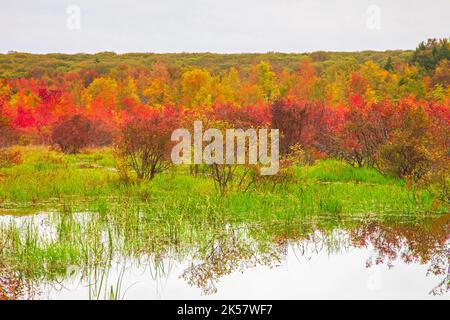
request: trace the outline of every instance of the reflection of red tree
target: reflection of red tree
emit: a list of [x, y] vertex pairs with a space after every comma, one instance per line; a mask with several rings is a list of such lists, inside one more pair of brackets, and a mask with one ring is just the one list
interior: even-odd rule
[[[267, 232], [273, 234], [271, 241], [262, 243], [250, 237], [243, 237], [237, 233], [229, 232], [223, 237], [211, 241], [210, 245], [200, 250], [201, 254], [197, 258], [197, 263], [192, 263], [190, 267], [186, 269], [182, 276], [190, 285], [194, 285], [202, 289], [204, 294], [211, 294], [217, 291], [215, 284], [224, 276], [239, 270], [244, 270], [258, 265], [275, 266], [280, 264], [287, 255], [288, 247], [292, 245], [296, 248], [296, 255], [305, 255], [316, 254], [324, 250], [338, 252], [349, 245], [359, 248], [366, 247], [374, 247], [375, 255], [367, 261], [367, 267], [377, 264], [386, 264], [391, 268], [396, 259], [400, 259], [405, 263], [411, 263], [430, 264], [429, 273], [436, 275], [446, 275], [445, 279], [430, 293], [435, 294], [444, 293], [448, 291], [449, 249], [446, 245], [449, 239], [450, 214], [439, 218], [428, 218], [410, 222], [403, 219], [399, 221], [392, 220], [382, 221], [373, 220], [356, 222], [339, 222], [331, 225], [311, 224], [293, 225], [288, 229], [272, 226]], [[338, 238], [348, 234], [351, 242], [343, 241], [348, 237]], [[247, 235], [253, 234], [250, 228]], [[257, 233], [262, 233], [259, 227]]]
[[354, 230], [350, 233], [353, 245], [357, 247], [365, 247], [372, 245], [375, 251], [375, 255], [367, 260], [366, 266], [371, 267], [374, 263], [375, 265], [386, 263], [390, 268], [393, 267], [395, 260], [400, 259], [405, 263], [410, 263], [415, 262], [423, 264], [430, 263], [428, 274], [439, 275], [446, 275], [442, 282], [431, 291], [432, 294], [442, 294], [449, 290], [450, 278], [450, 248], [447, 243], [450, 238], [450, 214], [436, 219], [429, 219], [419, 224], [401, 224], [396, 223], [382, 224], [374, 221]]
[[441, 218], [433, 220], [429, 220], [424, 223], [418, 224], [400, 224], [394, 223], [384, 224], [380, 224], [376, 222], [370, 222], [351, 232], [351, 236], [353, 245], [361, 247], [370, 244], [375, 248], [377, 255], [375, 259], [376, 264], [387, 262], [392, 262], [399, 258], [406, 263], [416, 262], [421, 263], [429, 263], [434, 256], [445, 244], [449, 238], [449, 228], [450, 214]]
[[181, 277], [185, 279], [190, 285], [194, 285], [202, 289], [204, 294], [213, 294], [217, 292], [216, 283], [218, 283], [222, 277], [230, 274], [236, 271], [242, 271], [260, 265], [268, 266], [272, 267], [278, 265], [287, 254], [285, 245], [277, 245], [265, 247], [260, 247], [257, 242], [252, 241], [249, 239], [240, 239], [239, 235], [235, 232], [229, 232], [218, 239], [212, 240], [209, 245], [201, 250], [202, 254], [200, 262], [196, 264], [192, 263], [184, 272]]
[[[31, 282], [27, 280], [22, 276], [11, 271], [5, 266], [0, 259], [0, 300], [9, 300], [28, 299], [32, 299], [36, 292]], [[1, 242], [0, 244], [0, 255], [3, 249]]]
[[31, 299], [35, 294], [33, 287], [30, 282], [26, 281], [15, 275], [11, 272], [2, 272], [0, 269], [0, 300], [10, 300], [27, 299]]

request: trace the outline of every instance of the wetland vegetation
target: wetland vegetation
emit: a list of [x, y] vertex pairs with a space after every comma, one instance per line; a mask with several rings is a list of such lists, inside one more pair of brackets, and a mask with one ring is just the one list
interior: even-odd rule
[[222, 277], [259, 266], [281, 266], [289, 248], [295, 248], [300, 256], [307, 245], [329, 252], [339, 252], [350, 247], [372, 247], [374, 256], [360, 264], [394, 264], [398, 258], [404, 263], [429, 264], [430, 271], [441, 276], [443, 282], [428, 290], [443, 293], [447, 292], [449, 216], [446, 205], [437, 206], [428, 190], [417, 192], [406, 187], [404, 180], [384, 176], [371, 168], [355, 168], [341, 161], [327, 160], [296, 168], [297, 183], [285, 185], [281, 188], [230, 193], [224, 198], [215, 191], [213, 181], [207, 176], [191, 174], [188, 167], [176, 167], [150, 181], [139, 181], [125, 185], [116, 171], [111, 149], [89, 150], [77, 155], [64, 155], [44, 147], [20, 147], [24, 161], [19, 165], [1, 170], [0, 190], [1, 204], [0, 228], [1, 268], [0, 285], [5, 298], [34, 298], [68, 279], [79, 277], [89, 290], [84, 298], [124, 299], [133, 288], [121, 288], [121, 282], [128, 272], [118, 270], [113, 284], [106, 281], [108, 270], [130, 263], [148, 267], [147, 271], [157, 277], [164, 277], [168, 265], [177, 262], [187, 263], [180, 275], [181, 279], [204, 294], [214, 294]]

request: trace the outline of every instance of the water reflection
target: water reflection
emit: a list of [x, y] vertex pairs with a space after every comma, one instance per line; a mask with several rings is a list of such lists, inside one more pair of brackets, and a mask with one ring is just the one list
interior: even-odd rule
[[440, 275], [443, 279], [437, 286], [430, 291], [430, 294], [437, 295], [441, 295], [449, 291], [450, 285], [450, 247], [448, 243], [450, 232], [450, 215], [446, 215], [439, 218], [426, 220], [421, 223], [416, 223], [412, 225], [403, 223], [382, 224], [374, 222], [364, 224], [357, 229], [351, 232], [352, 241], [353, 245], [366, 247], [370, 244], [374, 249], [374, 254], [366, 261], [366, 266], [370, 267], [374, 265], [385, 264], [390, 268], [394, 267], [394, 261], [401, 259], [402, 262], [408, 264], [412, 263], [429, 264], [428, 273], [436, 276]]
[[[187, 237], [175, 236], [171, 238], [163, 237], [151, 229], [133, 230], [140, 242], [117, 225], [88, 224], [89, 220], [84, 213], [79, 220], [67, 216], [60, 220], [52, 218], [10, 218], [1, 220], [0, 252], [4, 259], [0, 260], [0, 299], [64, 298], [85, 299], [161, 298], [187, 298], [216, 297], [231, 298], [241, 289], [261, 288], [274, 277], [279, 277], [282, 272], [290, 272], [282, 281], [293, 281], [292, 272], [304, 272], [303, 267], [313, 268], [318, 258], [327, 271], [325, 275], [316, 274], [311, 282], [298, 284], [311, 290], [333, 275], [339, 281], [340, 268], [352, 268], [357, 264], [371, 270], [384, 265], [389, 269], [411, 265], [424, 266], [427, 270], [419, 268], [414, 273], [413, 281], [420, 282], [418, 295], [447, 296], [450, 288], [450, 215], [418, 218], [404, 217], [388, 217], [350, 219], [322, 218], [289, 225], [229, 225], [215, 227], [214, 232], [204, 234], [196, 238], [191, 234]], [[68, 247], [60, 248], [54, 243], [69, 243], [79, 241], [73, 228], [95, 233], [95, 249], [87, 243], [82, 252], [86, 257], [81, 261], [75, 249]], [[11, 248], [19, 249], [18, 243], [26, 247], [21, 253], [45, 252], [47, 260], [42, 263], [31, 259], [14, 259]], [[259, 273], [264, 275], [259, 277], [259, 284], [245, 282]], [[425, 286], [421, 281], [428, 276], [436, 282], [431, 287], [427, 281]], [[221, 293], [221, 285], [226, 286], [233, 283], [235, 288]], [[342, 267], [338, 267], [331, 257], [343, 259]], [[293, 258], [298, 262], [293, 269], [286, 269]], [[60, 256], [74, 254], [74, 259]], [[270, 297], [279, 297], [274, 291]], [[38, 236], [44, 229], [46, 235]], [[332, 293], [329, 297], [341, 297]], [[26, 237], [21, 232], [30, 233]], [[237, 278], [242, 272], [245, 276]], [[267, 267], [273, 271], [266, 272]]]
[[247, 269], [260, 265], [273, 267], [279, 265], [286, 254], [286, 245], [269, 245], [263, 246], [259, 243], [242, 236], [236, 230], [232, 230], [231, 232], [213, 240], [203, 248], [200, 248], [197, 255], [199, 257], [190, 263], [189, 267], [184, 271], [181, 277], [189, 284], [200, 288], [205, 295], [217, 293], [216, 283], [224, 276], [236, 272], [241, 272]]
[[27, 280], [19, 275], [15, 274], [13, 271], [9, 271], [0, 264], [0, 300], [6, 300], [29, 299], [33, 299], [38, 292], [38, 288], [34, 287], [31, 281]]
[[[449, 271], [450, 248], [448, 243], [450, 231], [449, 216], [439, 218], [433, 219], [425, 219], [419, 222], [366, 220], [331, 230], [312, 224], [296, 229], [304, 232], [296, 232], [291, 236], [287, 234], [282, 237], [278, 235], [274, 237], [274, 242], [262, 248], [258, 243], [249, 243], [247, 239], [241, 242], [233, 235], [227, 238], [223, 238], [211, 244], [204, 252], [203, 259], [196, 263], [192, 263], [184, 272], [182, 276], [190, 285], [194, 285], [202, 289], [204, 294], [210, 294], [218, 292], [215, 284], [221, 277], [259, 265], [263, 265], [272, 267], [280, 265], [285, 260], [290, 247], [297, 259], [302, 256], [302, 261], [306, 263], [315, 255], [326, 253], [327, 255], [336, 254], [345, 255], [345, 252], [353, 248], [371, 248], [372, 254], [365, 262], [366, 268], [370, 268], [376, 265], [385, 264], [392, 269], [396, 263], [411, 264], [429, 264], [428, 274], [441, 275], [444, 279], [430, 293], [435, 295], [448, 293], [450, 280]], [[334, 266], [330, 265], [331, 271]]]

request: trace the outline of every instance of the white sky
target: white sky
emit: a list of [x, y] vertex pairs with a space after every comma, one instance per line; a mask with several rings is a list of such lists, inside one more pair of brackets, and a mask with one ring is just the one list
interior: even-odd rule
[[[321, 50], [338, 51], [405, 49], [414, 49], [420, 41], [431, 37], [440, 38], [450, 36], [450, 0], [244, 0], [78, 0], [2, 0], [0, 6], [0, 52], [6, 52], [10, 50], [39, 53], [60, 52], [68, 53], [110, 51], [119, 52], [218, 52], [222, 53], [243, 52], [304, 52]], [[67, 9], [69, 5], [76, 5], [81, 9], [80, 29], [72, 30], [67, 27]], [[370, 5], [376, 5], [380, 10], [380, 29], [367, 28], [368, 15], [367, 10]]]

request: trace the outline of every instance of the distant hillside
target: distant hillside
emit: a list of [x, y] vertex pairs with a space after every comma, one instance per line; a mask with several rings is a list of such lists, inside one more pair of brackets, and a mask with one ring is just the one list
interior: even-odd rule
[[6, 54], [0, 54], [0, 78], [11, 78], [32, 77], [40, 74], [76, 72], [85, 69], [94, 70], [99, 74], [106, 74], [121, 65], [126, 65], [130, 67], [138, 67], [148, 68], [158, 60], [170, 67], [180, 69], [192, 66], [204, 68], [215, 74], [220, 74], [232, 67], [236, 67], [242, 71], [249, 70], [252, 65], [264, 61], [268, 62], [276, 71], [286, 70], [291, 71], [298, 69], [300, 61], [308, 57], [313, 61], [316, 68], [319, 72], [323, 69], [337, 63], [341, 63], [346, 61], [360, 64], [370, 60], [382, 65], [390, 58], [393, 63], [406, 62], [412, 57], [413, 51], [394, 50], [396, 51], [329, 52], [321, 51], [310, 53], [279, 53], [271, 52], [267, 53], [241, 54], [188, 53], [169, 53], [165, 54], [147, 53], [137, 53], [117, 54], [113, 52], [103, 52], [95, 54], [62, 54], [58, 53], [44, 54], [36, 54], [13, 52]]

